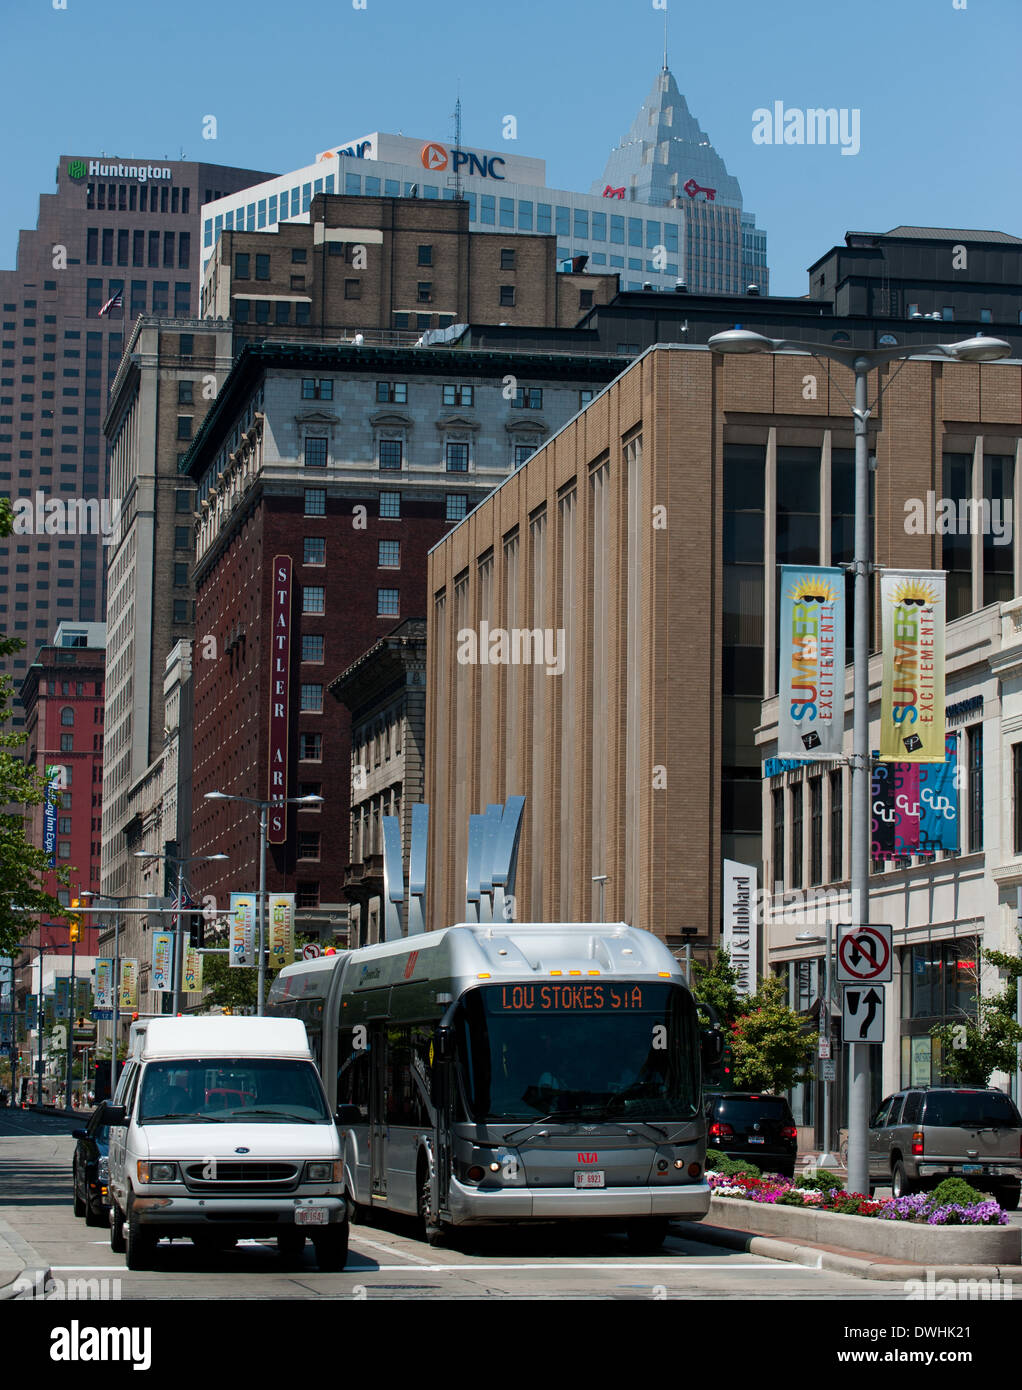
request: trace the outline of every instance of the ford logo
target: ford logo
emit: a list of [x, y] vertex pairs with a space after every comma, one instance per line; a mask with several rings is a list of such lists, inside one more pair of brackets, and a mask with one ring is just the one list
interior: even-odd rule
[[245, 1147], [239, 1147], [235, 1149], [235, 1153], [242, 1154], [246, 1154], [251, 1151]]

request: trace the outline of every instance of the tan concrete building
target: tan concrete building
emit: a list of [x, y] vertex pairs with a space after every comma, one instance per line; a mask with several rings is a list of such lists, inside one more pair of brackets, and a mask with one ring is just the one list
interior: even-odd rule
[[[433, 549], [429, 568], [426, 796], [431, 805], [430, 925], [463, 919], [468, 815], [517, 792], [527, 796], [517, 880], [519, 920], [593, 919], [599, 908], [594, 876], [607, 875], [605, 917], [633, 922], [680, 946], [683, 927], [695, 927], [704, 952], [719, 938], [721, 857], [759, 865], [762, 857], [761, 753], [755, 740], [763, 698], [776, 692], [778, 563], [846, 564], [851, 558], [853, 450], [850, 373], [800, 354], [722, 359], [703, 348], [659, 347], [648, 350]], [[882, 564], [946, 569], [957, 574], [953, 616], [1020, 591], [1017, 544], [993, 551], [982, 538], [910, 532], [905, 503], [932, 493], [1011, 496], [1022, 431], [1022, 366], [1015, 362], [976, 366], [934, 358], [884, 370], [885, 392], [869, 423], [877, 465], [872, 506], [875, 559]]]
[[470, 231], [468, 202], [407, 198], [353, 197], [319, 194], [312, 201], [309, 223], [282, 223], [276, 232], [222, 231], [206, 269], [202, 295], [202, 315], [233, 319], [238, 338], [322, 339], [357, 331], [406, 333], [413, 339], [427, 331], [467, 322], [555, 328], [574, 325], [591, 308], [609, 302], [618, 291], [618, 275], [557, 272], [556, 236], [513, 233], [506, 235]]

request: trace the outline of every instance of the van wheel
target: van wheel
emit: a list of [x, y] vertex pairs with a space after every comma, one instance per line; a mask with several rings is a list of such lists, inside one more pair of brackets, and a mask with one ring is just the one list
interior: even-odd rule
[[301, 1262], [306, 1242], [306, 1235], [294, 1227], [281, 1233], [277, 1237], [277, 1250], [280, 1261], [287, 1268], [294, 1268]]
[[110, 1217], [110, 1246], [113, 1253], [124, 1254], [126, 1247], [124, 1229], [124, 1220], [116, 1201], [111, 1204]]
[[87, 1226], [92, 1227], [102, 1227], [107, 1224], [106, 1213], [102, 1207], [96, 1208], [87, 1200], [85, 1211], [85, 1221]]
[[73, 1195], [74, 1215], [77, 1217], [83, 1217], [87, 1215], [87, 1205], [85, 1200], [79, 1195], [79, 1172], [77, 1162], [73, 1168]]
[[137, 1219], [129, 1219], [125, 1227], [126, 1237], [125, 1242], [127, 1269], [135, 1271], [150, 1268], [157, 1241], [153, 1234], [142, 1227]]
[[911, 1195], [917, 1190], [916, 1185], [908, 1177], [903, 1162], [900, 1160], [895, 1163], [892, 1173], [892, 1193], [895, 1199]]
[[322, 1272], [340, 1272], [345, 1268], [348, 1252], [348, 1222], [344, 1221], [328, 1228], [324, 1231], [313, 1236], [313, 1241], [317, 1264]]
[[1014, 1211], [1018, 1209], [1020, 1198], [1020, 1185], [1016, 1183], [996, 1190], [994, 1195], [1000, 1206], [1007, 1211]]
[[444, 1242], [445, 1232], [442, 1226], [433, 1222], [430, 1216], [431, 1200], [431, 1178], [428, 1169], [424, 1164], [420, 1170], [418, 1190], [418, 1203], [421, 1234], [427, 1244], [434, 1247], [441, 1246]]

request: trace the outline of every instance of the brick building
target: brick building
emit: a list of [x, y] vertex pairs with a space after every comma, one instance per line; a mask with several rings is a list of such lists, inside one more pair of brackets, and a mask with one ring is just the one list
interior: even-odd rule
[[238, 337], [317, 339], [368, 330], [411, 334], [410, 341], [427, 331], [467, 322], [556, 327], [573, 325], [590, 307], [608, 302], [618, 290], [618, 274], [558, 273], [555, 236], [515, 233], [506, 237], [469, 230], [469, 203], [412, 198], [356, 197], [320, 194], [312, 199], [309, 221], [280, 224], [275, 232], [222, 231], [204, 274], [202, 314], [233, 319]]
[[233, 368], [184, 463], [197, 488], [196, 597], [192, 849], [195, 854], [227, 853], [228, 863], [195, 866], [193, 885], [222, 902], [230, 891], [253, 890], [258, 882], [258, 821], [253, 808], [202, 800], [207, 791], [269, 798], [267, 723], [270, 711], [270, 620], [274, 557], [289, 557], [292, 567], [290, 723], [287, 795], [323, 794], [323, 807], [289, 812], [286, 843], [272, 845], [267, 874], [269, 891], [296, 891], [301, 929], [330, 933], [348, 924], [344, 878], [349, 859], [350, 720], [340, 705], [324, 699], [326, 685], [408, 616], [419, 616], [426, 598], [426, 553], [456, 521], [616, 375], [617, 359], [450, 352], [446, 349], [264, 344], [246, 347]]
[[[631, 921], [680, 946], [682, 927], [695, 927], [705, 950], [719, 934], [721, 858], [762, 862], [761, 757], [754, 734], [777, 681], [777, 564], [842, 564], [851, 560], [853, 453], [850, 373], [797, 354], [725, 360], [701, 348], [655, 347], [648, 351], [446, 537], [429, 558], [426, 794], [434, 824], [451, 828], [432, 840], [428, 897], [434, 927], [463, 918], [468, 816], [516, 792], [527, 795], [517, 886], [522, 920], [587, 920], [598, 912], [593, 875], [607, 874], [606, 917]], [[1022, 593], [1019, 545], [992, 546], [990, 537], [910, 533], [905, 502], [937, 496], [1004, 498], [1019, 531], [1020, 503], [1015, 475], [1022, 445], [1022, 367], [1017, 363], [969, 365], [942, 358], [897, 363], [880, 373], [887, 388], [871, 418], [873, 551], [878, 564], [949, 570], [949, 615], [957, 616]], [[481, 663], [482, 622], [495, 629], [549, 630], [560, 661], [529, 646], [530, 665]]]

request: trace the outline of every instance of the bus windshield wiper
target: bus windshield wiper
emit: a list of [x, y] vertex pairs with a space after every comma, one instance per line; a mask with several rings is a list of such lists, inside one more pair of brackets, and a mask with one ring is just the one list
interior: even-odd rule
[[517, 1134], [528, 1128], [564, 1118], [582, 1118], [582, 1112], [579, 1108], [575, 1108], [551, 1113], [531, 1120], [506, 1133], [503, 1137], [503, 1142], [507, 1143]]

